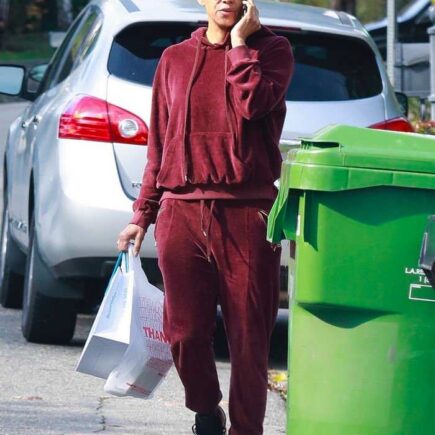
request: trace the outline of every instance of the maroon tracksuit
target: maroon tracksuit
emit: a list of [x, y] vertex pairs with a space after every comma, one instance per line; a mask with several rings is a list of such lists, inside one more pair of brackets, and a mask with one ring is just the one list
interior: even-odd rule
[[229, 404], [232, 435], [262, 435], [267, 391], [267, 366], [270, 338], [278, 307], [280, 249], [274, 250], [266, 240], [267, 215], [277, 194], [273, 182], [280, 176], [281, 157], [278, 146], [285, 116], [285, 96], [293, 71], [293, 58], [289, 42], [263, 26], [260, 30], [249, 37], [246, 46], [231, 48], [229, 34], [223, 44], [210, 44], [205, 35], [206, 28], [200, 28], [193, 32], [191, 38], [165, 50], [159, 63], [154, 81], [147, 163], [139, 196], [132, 206], [135, 212], [131, 222], [147, 229], [150, 223], [156, 222], [155, 232], [160, 267], [163, 275], [165, 291], [164, 330], [170, 342], [176, 368], [185, 387], [186, 406], [195, 412], [211, 413], [222, 398], [217, 377], [212, 347], [217, 302], [221, 305], [229, 345], [232, 371]]

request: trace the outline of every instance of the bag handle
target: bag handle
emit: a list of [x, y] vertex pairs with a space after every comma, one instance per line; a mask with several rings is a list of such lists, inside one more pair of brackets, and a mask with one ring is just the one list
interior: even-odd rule
[[127, 254], [125, 251], [121, 251], [118, 256], [118, 258], [113, 271], [112, 276], [116, 271], [119, 266], [123, 272], [126, 273], [129, 271], [129, 259]]
[[117, 270], [121, 267], [121, 271], [123, 267], [123, 265], [126, 272], [128, 269], [128, 260], [125, 252], [121, 251], [119, 254], [108, 283], [106, 290], [109, 288]]
[[122, 268], [121, 269], [124, 273], [128, 273], [130, 269], [130, 265], [134, 261], [136, 261], [139, 257], [140, 256], [135, 257], [133, 253], [134, 243], [130, 242], [128, 246], [128, 252], [122, 251], [119, 254], [116, 262], [110, 279], [109, 282], [111, 281], [118, 268]]

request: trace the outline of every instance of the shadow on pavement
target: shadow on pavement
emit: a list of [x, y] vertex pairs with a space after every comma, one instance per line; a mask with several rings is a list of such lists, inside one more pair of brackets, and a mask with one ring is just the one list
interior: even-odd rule
[[[287, 320], [286, 311], [283, 311], [278, 318], [273, 332], [269, 360], [269, 367], [278, 370], [286, 370], [287, 364], [287, 340], [288, 334], [287, 330], [288, 326]], [[217, 330], [216, 330], [214, 347], [216, 359], [220, 361], [229, 361], [229, 356], [228, 347], [227, 347], [225, 330], [223, 324], [222, 318], [219, 315], [217, 323]]]

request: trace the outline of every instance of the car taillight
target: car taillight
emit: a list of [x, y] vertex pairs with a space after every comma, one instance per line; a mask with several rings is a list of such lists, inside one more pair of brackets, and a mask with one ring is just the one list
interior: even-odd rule
[[59, 127], [59, 137], [73, 139], [123, 143], [141, 145], [146, 145], [148, 138], [148, 129], [144, 121], [135, 115], [119, 107], [97, 98], [89, 96], [76, 96], [69, 104], [65, 112], [61, 115]]
[[369, 128], [384, 130], [387, 130], [403, 132], [414, 132], [414, 129], [410, 122], [405, 118], [401, 117], [397, 117], [392, 119], [380, 122], [369, 126]]

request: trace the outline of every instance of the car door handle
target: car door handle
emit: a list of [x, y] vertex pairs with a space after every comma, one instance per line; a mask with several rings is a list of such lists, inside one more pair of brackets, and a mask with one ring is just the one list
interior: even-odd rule
[[37, 115], [35, 115], [32, 120], [32, 123], [36, 126], [38, 125], [42, 118], [41, 116]]
[[35, 115], [32, 119], [25, 121], [24, 120], [21, 124], [21, 128], [25, 130], [26, 129], [28, 128], [30, 124], [34, 124], [36, 126], [38, 125], [42, 118], [41, 116], [37, 115]]
[[27, 120], [29, 121], [23, 121], [22, 120], [21, 127], [23, 130], [27, 129], [31, 122], [31, 120]]

